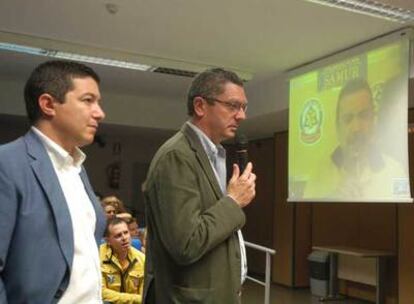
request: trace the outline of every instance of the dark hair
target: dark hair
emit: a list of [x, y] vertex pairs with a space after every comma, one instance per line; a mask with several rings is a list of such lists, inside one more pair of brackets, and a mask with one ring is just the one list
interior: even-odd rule
[[344, 97], [359, 91], [367, 91], [369, 94], [371, 98], [372, 106], [374, 106], [373, 103], [372, 92], [370, 87], [368, 83], [365, 79], [360, 78], [356, 78], [349, 81], [343, 86], [339, 94], [339, 95], [336, 108], [336, 120], [338, 124], [340, 112], [340, 106]]
[[194, 98], [200, 96], [206, 98], [212, 98], [223, 93], [224, 85], [230, 82], [239, 86], [243, 88], [243, 82], [241, 78], [234, 72], [225, 70], [221, 68], [212, 68], [214, 69], [209, 69], [197, 75], [194, 79], [189, 89], [187, 99], [187, 112], [190, 117], [194, 114], [194, 103], [193, 105]]
[[31, 124], [37, 121], [41, 116], [41, 111], [38, 102], [39, 97], [43, 94], [47, 93], [54, 97], [59, 102], [64, 103], [66, 93], [73, 89], [73, 79], [91, 77], [98, 83], [100, 82], [99, 76], [90, 68], [87, 66], [76, 62], [56, 60], [57, 61], [48, 61], [37, 66], [32, 72], [25, 85], [24, 92], [24, 96], [26, 107], [27, 116]]
[[106, 226], [104, 234], [105, 237], [108, 237], [109, 235], [109, 228], [110, 226], [114, 226], [119, 224], [124, 223], [127, 225], [128, 225], [126, 221], [124, 219], [116, 217], [109, 219]]

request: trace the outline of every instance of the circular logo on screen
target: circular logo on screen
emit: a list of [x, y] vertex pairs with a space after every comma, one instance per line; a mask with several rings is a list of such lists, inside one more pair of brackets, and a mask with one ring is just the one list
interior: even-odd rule
[[322, 107], [317, 99], [311, 99], [306, 102], [304, 108], [301, 114], [300, 121], [300, 137], [302, 142], [306, 144], [312, 144], [316, 142], [320, 139], [321, 135], [321, 128], [323, 116]]

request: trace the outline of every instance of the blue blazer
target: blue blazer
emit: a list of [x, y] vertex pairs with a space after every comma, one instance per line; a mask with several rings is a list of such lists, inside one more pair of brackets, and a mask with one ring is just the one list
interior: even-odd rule
[[[72, 222], [67, 203], [52, 164], [46, 150], [38, 137], [30, 130], [25, 136], [5, 145], [0, 146], [0, 303], [20, 303], [33, 304], [56, 303], [68, 287], [74, 253]], [[95, 196], [84, 169], [82, 167], [81, 178], [95, 210], [97, 218], [95, 232], [96, 243], [90, 246], [97, 246], [103, 235], [105, 224], [105, 217], [102, 209]]]

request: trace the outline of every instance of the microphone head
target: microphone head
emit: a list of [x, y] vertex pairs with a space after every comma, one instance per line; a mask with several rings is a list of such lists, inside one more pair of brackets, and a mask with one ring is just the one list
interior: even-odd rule
[[235, 139], [235, 143], [238, 150], [244, 150], [248, 148], [248, 139], [244, 134], [240, 133], [236, 133]]
[[235, 140], [236, 149], [235, 153], [236, 157], [236, 162], [239, 166], [240, 172], [244, 172], [246, 165], [247, 167], [248, 159], [248, 140], [246, 136], [244, 134], [236, 133]]

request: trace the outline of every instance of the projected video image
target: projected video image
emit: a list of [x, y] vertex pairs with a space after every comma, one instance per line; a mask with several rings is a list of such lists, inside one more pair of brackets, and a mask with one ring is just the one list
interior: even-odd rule
[[408, 70], [408, 41], [404, 40], [364, 53], [301, 75], [290, 80], [289, 149], [289, 200], [294, 201], [391, 202], [411, 200], [408, 175], [407, 130]]

